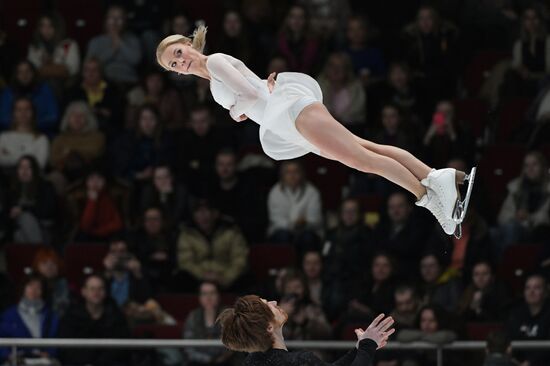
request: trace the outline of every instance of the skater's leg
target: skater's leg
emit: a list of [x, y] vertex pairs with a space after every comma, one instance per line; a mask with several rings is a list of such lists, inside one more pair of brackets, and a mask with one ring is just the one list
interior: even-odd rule
[[298, 130], [305, 138], [319, 149], [323, 155], [339, 161], [346, 165], [361, 171], [379, 175], [397, 184], [415, 195], [419, 199], [426, 193], [426, 189], [410, 171], [394, 159], [368, 150], [360, 145], [353, 134], [331, 116], [325, 106], [320, 103], [314, 103], [303, 109], [296, 120], [296, 126]]

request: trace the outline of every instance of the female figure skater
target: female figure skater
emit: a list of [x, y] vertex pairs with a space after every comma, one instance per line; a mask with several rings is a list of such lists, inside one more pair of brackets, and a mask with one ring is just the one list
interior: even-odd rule
[[[222, 325], [222, 343], [231, 350], [250, 353], [244, 362], [244, 366], [324, 366], [329, 364], [322, 361], [310, 351], [288, 352], [284, 341], [282, 328], [289, 316], [273, 301], [267, 301], [254, 295], [249, 295], [237, 299], [233, 308], [226, 309], [219, 316], [217, 321]], [[372, 366], [375, 350], [383, 347], [387, 344], [388, 338], [396, 330], [392, 327], [394, 320], [390, 317], [384, 318], [384, 314], [380, 314], [365, 330], [359, 328], [355, 330], [358, 341], [355, 348], [333, 363], [334, 366]]]
[[[271, 74], [267, 80], [262, 80], [240, 61], [228, 55], [219, 53], [207, 56], [202, 53], [205, 45], [206, 27], [201, 26], [195, 30], [192, 38], [180, 35], [171, 35], [162, 40], [157, 49], [157, 62], [167, 70], [182, 74], [191, 74], [210, 80], [210, 87], [214, 100], [228, 110], [232, 118], [238, 122], [249, 118], [260, 125], [260, 140], [265, 153], [276, 160], [293, 159], [312, 152], [329, 159], [336, 160], [350, 167], [361, 171], [380, 175], [406, 189], [416, 196], [418, 206], [426, 207], [437, 219], [447, 234], [460, 236], [460, 226], [466, 211], [475, 172], [475, 167], [470, 175], [451, 169], [432, 169], [406, 151], [392, 146], [379, 145], [355, 136], [336, 120], [331, 115], [322, 103], [322, 94], [317, 82], [307, 74], [287, 72], [280, 73], [275, 82], [275, 74]], [[459, 200], [458, 184], [462, 184], [465, 180], [469, 180], [468, 192], [464, 201]]]

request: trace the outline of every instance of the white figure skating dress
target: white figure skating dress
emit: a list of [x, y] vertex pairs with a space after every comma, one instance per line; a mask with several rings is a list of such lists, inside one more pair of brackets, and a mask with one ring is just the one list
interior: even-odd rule
[[244, 114], [249, 118], [260, 125], [260, 141], [265, 154], [276, 160], [281, 160], [297, 158], [311, 152], [320, 154], [319, 149], [313, 145], [302, 136], [296, 128], [295, 123], [296, 118], [303, 108], [315, 102], [322, 102], [322, 92], [317, 82], [311, 77], [303, 73], [285, 72], [278, 74], [272, 94], [268, 89], [267, 80], [263, 80], [246, 67], [242, 61], [225, 54], [217, 53], [208, 56], [206, 66], [211, 76], [210, 89], [215, 101], [229, 111], [232, 118], [238, 121], [240, 115]]

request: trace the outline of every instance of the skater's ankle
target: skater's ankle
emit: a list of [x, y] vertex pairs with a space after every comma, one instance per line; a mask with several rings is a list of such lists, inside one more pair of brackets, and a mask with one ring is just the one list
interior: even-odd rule
[[458, 171], [457, 169], [456, 174], [456, 182], [461, 185], [464, 184], [466, 176], [466, 173], [462, 171]]

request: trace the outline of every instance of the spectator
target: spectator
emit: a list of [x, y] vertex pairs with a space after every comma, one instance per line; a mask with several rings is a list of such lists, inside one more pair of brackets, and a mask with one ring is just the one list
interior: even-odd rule
[[480, 322], [494, 322], [501, 321], [505, 318], [508, 311], [510, 296], [505, 286], [495, 278], [491, 265], [487, 262], [482, 261], [474, 265], [472, 271], [472, 281], [464, 291], [459, 302], [457, 312], [462, 319], [467, 322], [473, 321]]
[[550, 72], [550, 38], [540, 16], [534, 8], [530, 7], [524, 10], [521, 20], [520, 38], [515, 41], [513, 46], [512, 69], [506, 74], [502, 90], [503, 96], [524, 96], [533, 97], [536, 93], [538, 89], [540, 81]]
[[423, 300], [423, 304], [435, 304], [444, 308], [447, 312], [451, 313], [455, 311], [462, 291], [460, 281], [449, 272], [444, 272], [440, 258], [435, 255], [428, 252], [424, 254], [420, 261], [421, 287], [420, 287]]
[[34, 67], [28, 60], [22, 60], [16, 66], [13, 75], [13, 79], [10, 85], [4, 89], [0, 96], [0, 130], [7, 129], [10, 124], [10, 117], [16, 119], [15, 105], [20, 98], [25, 98], [30, 100], [36, 111], [35, 115], [36, 119], [36, 127], [40, 132], [51, 135], [56, 132], [58, 127], [59, 109], [58, 103], [51, 88], [47, 83], [39, 81]]
[[229, 141], [227, 134], [224, 136], [221, 132], [214, 124], [214, 120], [211, 109], [205, 105], [197, 105], [191, 111], [189, 125], [190, 129], [182, 132], [181, 136], [177, 141], [176, 158], [179, 168], [178, 172], [180, 177], [188, 182], [193, 194], [198, 195], [202, 190], [201, 188], [205, 181], [211, 181], [214, 175], [213, 168], [215, 164], [215, 158], [218, 151], [225, 147], [231, 147], [232, 141]]
[[140, 108], [147, 104], [154, 105], [159, 112], [159, 121], [164, 130], [176, 130], [184, 128], [184, 111], [182, 107], [182, 101], [177, 91], [170, 87], [163, 73], [155, 69], [147, 73], [141, 86], [137, 86], [130, 91], [127, 96], [128, 102], [128, 106], [126, 116], [126, 126], [134, 129], [136, 120], [138, 122], [138, 115]]
[[[220, 301], [220, 293], [217, 284], [213, 282], [205, 281], [200, 284], [199, 291], [199, 307], [190, 312], [185, 321], [183, 335], [183, 339], [219, 339], [221, 336], [221, 326], [216, 320], [222, 309]], [[218, 347], [203, 347], [199, 348], [193, 347], [186, 347], [184, 350], [188, 363], [192, 365], [223, 365], [228, 364], [234, 352]]]
[[289, 71], [293, 71], [311, 74], [315, 73], [315, 66], [320, 55], [320, 46], [319, 42], [311, 33], [309, 26], [309, 18], [304, 7], [297, 5], [293, 5], [289, 9], [277, 39], [277, 50], [286, 60], [289, 67]]
[[171, 284], [172, 273], [175, 268], [176, 259], [175, 254], [176, 238], [175, 234], [168, 225], [164, 217], [161, 207], [151, 206], [143, 211], [142, 220], [139, 225], [139, 228], [135, 231], [131, 241], [133, 247], [139, 260], [143, 265], [142, 270], [153, 286], [156, 293], [163, 291], [166, 292]]
[[62, 188], [66, 183], [70, 183], [81, 177], [87, 166], [101, 158], [104, 152], [105, 146], [105, 138], [103, 134], [98, 131], [98, 123], [96, 118], [88, 106], [84, 101], [74, 101], [67, 108], [61, 123], [61, 133], [53, 140], [50, 159], [52, 167], [55, 169], [57, 179], [59, 179]]
[[386, 67], [382, 52], [377, 48], [368, 46], [368, 42], [372, 37], [374, 32], [373, 27], [368, 23], [364, 17], [358, 16], [352, 16], [347, 19], [346, 44], [344, 50], [349, 56], [352, 63], [355, 75], [359, 77], [364, 86], [376, 81], [383, 77], [386, 71]]
[[158, 165], [153, 168], [152, 175], [152, 182], [145, 187], [141, 195], [140, 212], [151, 206], [157, 206], [161, 208], [165, 221], [167, 228], [177, 228], [180, 223], [185, 221], [189, 221], [190, 217], [190, 210], [192, 198], [184, 185], [176, 181], [169, 166], [167, 165]]
[[268, 234], [272, 242], [295, 243], [305, 249], [318, 246], [319, 241], [318, 237], [322, 231], [322, 221], [321, 198], [318, 190], [310, 183], [306, 179], [302, 164], [297, 160], [282, 162], [280, 170], [280, 181], [271, 188], [268, 197], [268, 207], [269, 223]]
[[84, 180], [84, 182], [71, 189], [68, 194], [68, 201], [70, 213], [74, 224], [71, 237], [76, 236], [76, 240], [83, 241], [104, 241], [109, 239], [113, 235], [120, 232], [124, 227], [124, 201], [125, 193], [120, 186], [115, 183], [110, 181], [105, 174], [98, 168], [91, 168]]
[[126, 22], [127, 18], [125, 10], [121, 6], [115, 5], [111, 5], [107, 10], [105, 17], [105, 33], [92, 38], [88, 45], [87, 55], [86, 58], [95, 57], [103, 64], [106, 78], [110, 81], [124, 87], [137, 82], [138, 78], [136, 69], [142, 57], [142, 51], [140, 42], [138, 38], [130, 32], [126, 30]]
[[219, 151], [216, 157], [215, 167], [216, 173], [216, 178], [207, 188], [205, 194], [212, 203], [219, 209], [221, 214], [231, 218], [241, 227], [245, 236], [251, 241], [259, 241], [264, 239], [267, 216], [265, 210], [265, 194], [259, 191], [253, 179], [249, 179], [243, 174], [237, 171], [238, 160], [236, 154], [231, 150], [225, 149]]
[[67, 93], [66, 100], [66, 104], [72, 101], [80, 100], [85, 101], [93, 112], [98, 122], [98, 127], [108, 138], [112, 138], [114, 133], [119, 133], [123, 127], [120, 104], [119, 98], [116, 91], [111, 84], [105, 81], [100, 61], [96, 58], [91, 57], [85, 60], [83, 64], [82, 77], [81, 83], [77, 85]]
[[35, 124], [35, 114], [31, 100], [27, 98], [23, 97], [14, 101], [13, 118], [11, 125], [11, 131], [5, 131], [0, 134], [0, 166], [4, 168], [13, 168], [23, 155], [32, 155], [37, 161], [42, 169], [46, 166], [49, 152], [49, 142], [47, 137], [37, 131]]
[[[2, 313], [0, 319], [0, 338], [55, 338], [58, 333], [58, 317], [45, 302], [45, 290], [43, 282], [41, 278], [36, 276], [29, 276], [23, 282], [19, 299], [17, 304], [9, 308]], [[17, 357], [26, 358], [41, 358], [52, 361], [52, 359], [56, 354], [55, 350], [50, 348], [46, 349], [42, 348], [24, 348], [19, 350]], [[11, 348], [0, 348], [0, 361], [5, 362], [13, 362], [17, 363], [17, 360], [8, 361], [11, 356]]]
[[60, 15], [55, 13], [49, 13], [39, 17], [33, 40], [28, 48], [27, 58], [34, 66], [42, 78], [52, 81], [59, 91], [65, 86], [64, 83], [77, 75], [80, 67], [80, 53], [78, 45], [75, 41], [65, 36], [64, 22]]
[[311, 302], [306, 279], [303, 274], [299, 272], [289, 271], [283, 279], [282, 286], [282, 296], [279, 305], [288, 315], [288, 319], [283, 330], [284, 338], [290, 340], [317, 340], [330, 338], [332, 330], [321, 307]]
[[152, 293], [149, 281], [143, 274], [141, 262], [137, 259], [135, 255], [129, 251], [127, 243], [123, 240], [118, 240], [114, 239], [109, 245], [109, 250], [103, 262], [105, 269], [105, 277], [107, 280], [107, 289], [111, 297], [114, 301], [124, 312], [131, 327], [140, 323], [157, 322], [162, 322], [163, 314], [160, 308], [156, 302], [152, 300]]
[[441, 19], [436, 10], [430, 6], [423, 6], [418, 9], [416, 20], [404, 28], [403, 37], [404, 52], [407, 60], [420, 80], [424, 83], [429, 95], [433, 97], [450, 97], [455, 92], [456, 78], [458, 29], [450, 23]]
[[32, 266], [33, 272], [40, 276], [44, 279], [47, 291], [45, 293], [49, 295], [47, 301], [51, 306], [53, 311], [57, 316], [61, 317], [70, 303], [70, 296], [68, 283], [66, 278], [62, 276], [63, 268], [63, 264], [62, 260], [53, 248], [43, 248], [37, 251], [34, 257]]
[[423, 143], [427, 157], [433, 166], [445, 166], [450, 159], [457, 156], [461, 156], [468, 161], [473, 161], [475, 150], [475, 141], [469, 129], [457, 120], [453, 104], [447, 100], [443, 100], [438, 103], [431, 120], [431, 123], [423, 139]]
[[498, 230], [494, 241], [500, 244], [500, 252], [509, 245], [523, 241], [536, 241], [547, 237], [550, 223], [549, 211], [550, 207], [550, 175], [545, 157], [539, 152], [530, 152], [525, 156], [521, 175], [508, 183], [508, 193], [498, 215]]
[[317, 251], [307, 251], [304, 255], [302, 261], [302, 270], [306, 278], [309, 296], [309, 300], [314, 304], [321, 307], [329, 320], [333, 320], [337, 318], [345, 307], [346, 303], [346, 298], [344, 286], [336, 281], [329, 280], [324, 272], [321, 253]]
[[323, 95], [323, 100], [325, 105], [335, 118], [345, 125], [351, 125], [364, 124], [366, 117], [366, 94], [360, 81], [354, 74], [350, 57], [345, 53], [333, 53], [328, 58], [318, 79]]
[[416, 290], [413, 286], [407, 285], [401, 285], [396, 288], [394, 295], [395, 307], [391, 314], [392, 317], [396, 322], [398, 329], [409, 329], [415, 327], [415, 323], [419, 313], [420, 307], [420, 299]]
[[248, 66], [252, 60], [253, 63], [253, 51], [249, 36], [248, 35], [243, 26], [241, 14], [234, 10], [229, 10], [224, 13], [222, 24], [222, 31], [213, 50], [217, 52], [228, 54], [242, 61]]
[[493, 251], [493, 247], [487, 222], [479, 215], [474, 207], [470, 207], [462, 224], [462, 237], [459, 239], [453, 236], [445, 235], [437, 226], [428, 238], [426, 247], [428, 251], [435, 253], [442, 257], [444, 262], [449, 264], [449, 269], [457, 274], [461, 274], [466, 283], [469, 281], [471, 272], [474, 264], [480, 261], [490, 261]]
[[[457, 334], [449, 328], [449, 315], [440, 307], [436, 305], [427, 305], [420, 310], [415, 329], [404, 329], [398, 332], [396, 339], [401, 342], [422, 341], [439, 345], [450, 343], [457, 339]], [[420, 352], [415, 355], [406, 355], [402, 360], [405, 365], [421, 365], [429, 366], [436, 365], [436, 358], [433, 352]]]
[[192, 22], [187, 15], [181, 12], [177, 12], [173, 15], [172, 15], [165, 26], [166, 30], [165, 31], [165, 36], [172, 34], [177, 34], [186, 35], [191, 34], [193, 30], [192, 27]]
[[[339, 219], [338, 226], [327, 233], [323, 250], [324, 256], [323, 268], [328, 282], [334, 282], [334, 286], [343, 288], [348, 297], [351, 292], [354, 282], [363, 275], [364, 270], [363, 261], [371, 262], [374, 243], [372, 232], [364, 223], [363, 216], [359, 201], [352, 199], [346, 199], [341, 204], [339, 214]], [[362, 258], [362, 261], [358, 261], [357, 258]]]
[[[104, 278], [97, 275], [91, 275], [85, 279], [81, 291], [83, 301], [71, 305], [61, 320], [58, 336], [62, 338], [94, 338], [98, 339], [105, 338], [128, 338], [130, 334], [124, 316], [115, 304], [108, 300]], [[127, 364], [127, 354], [117, 349], [73, 348], [64, 348], [59, 351], [62, 363], [76, 366], [93, 365], [118, 366]]]
[[179, 275], [177, 282], [183, 291], [189, 290], [200, 281], [208, 280], [216, 283], [225, 289], [239, 286], [238, 281], [247, 269], [248, 246], [238, 227], [220, 218], [218, 212], [206, 201], [202, 200], [195, 203], [192, 212], [193, 222], [182, 230], [179, 236], [177, 252]]
[[[550, 337], [550, 307], [547, 299], [548, 295], [548, 284], [544, 277], [535, 274], [528, 277], [525, 283], [523, 295], [523, 303], [512, 309], [508, 316], [506, 324], [506, 329], [509, 336], [512, 340], [548, 340]], [[550, 354], [546, 351], [517, 351], [515, 354], [518, 360], [530, 366], [539, 366], [548, 365], [550, 361]]]
[[418, 126], [414, 126], [403, 119], [402, 113], [396, 105], [391, 104], [387, 104], [382, 107], [381, 114], [381, 128], [375, 135], [373, 139], [375, 143], [394, 146], [413, 152], [418, 150], [417, 141]]
[[349, 0], [324, 0], [320, 1], [316, 0], [299, 0], [298, 4], [302, 5], [309, 15], [312, 32], [330, 41], [341, 41], [341, 39], [334, 39], [345, 32], [347, 18], [348, 20], [351, 12]]
[[7, 202], [7, 206], [10, 207], [9, 216], [11, 220], [14, 231], [13, 238], [15, 242], [24, 243], [49, 243], [56, 218], [56, 209], [57, 205], [55, 192], [51, 183], [43, 179], [40, 169], [36, 160], [32, 156], [26, 155], [19, 159]]
[[377, 226], [376, 233], [378, 248], [386, 251], [399, 261], [401, 267], [394, 269], [406, 277], [416, 276], [417, 272], [419, 260], [422, 252], [424, 243], [428, 230], [419, 219], [417, 215], [413, 215], [413, 205], [406, 193], [399, 191], [390, 195], [387, 202], [387, 213], [388, 219]]
[[483, 366], [516, 366], [519, 364], [512, 359], [512, 351], [510, 339], [508, 337], [504, 332], [499, 331], [495, 331], [488, 334], [486, 341], [487, 342], [486, 351], [486, 355], [485, 360]]
[[380, 313], [389, 314], [394, 307], [395, 277], [396, 266], [392, 257], [385, 253], [379, 252], [373, 256], [371, 270], [366, 279], [358, 278], [355, 282], [356, 287], [353, 292], [352, 299], [348, 305], [348, 317], [353, 322], [359, 322], [371, 319]]
[[124, 134], [113, 148], [112, 155], [114, 157], [113, 168], [117, 175], [140, 184], [144, 184], [152, 178], [154, 166], [160, 164], [166, 164], [170, 165], [173, 154], [173, 145], [169, 135], [163, 132], [159, 119], [159, 114], [155, 107], [151, 105], [145, 105], [139, 110], [137, 123], [134, 129]]

